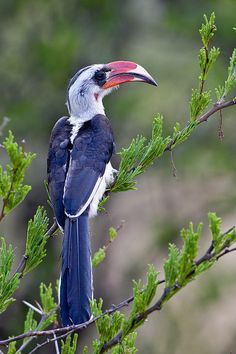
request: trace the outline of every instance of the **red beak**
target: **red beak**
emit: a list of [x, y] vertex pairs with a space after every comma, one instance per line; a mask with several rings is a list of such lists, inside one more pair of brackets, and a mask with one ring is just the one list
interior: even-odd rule
[[111, 62], [106, 65], [109, 70], [107, 79], [106, 80], [105, 84], [101, 87], [105, 89], [109, 88], [128, 82], [144, 82], [152, 85], [157, 86], [156, 82], [146, 70], [141, 66], [133, 62], [127, 61], [118, 61], [114, 62]]

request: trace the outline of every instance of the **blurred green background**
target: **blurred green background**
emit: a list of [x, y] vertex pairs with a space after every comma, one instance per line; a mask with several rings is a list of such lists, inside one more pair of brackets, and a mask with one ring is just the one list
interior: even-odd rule
[[[104, 100], [107, 116], [111, 118], [118, 149], [129, 144], [132, 137], [141, 134], [149, 136], [153, 117], [158, 111], [165, 116], [165, 130], [167, 135], [177, 120], [183, 125], [188, 121], [191, 89], [198, 84], [198, 51], [201, 44], [198, 33], [203, 14], [215, 11], [217, 28], [214, 45], [221, 47], [221, 56], [210, 75], [207, 87], [212, 89], [225, 79], [229, 57], [236, 42], [234, 34], [236, 6], [235, 0], [188, 1], [184, 0], [130, 0], [124, 1], [112, 0], [43, 0], [39, 1], [21, 0], [0, 0], [0, 122], [5, 115], [11, 119], [8, 126], [14, 133], [18, 141], [25, 139], [27, 149], [38, 154], [29, 170], [26, 181], [34, 187], [23, 204], [15, 209], [1, 224], [1, 232], [14, 247], [17, 255], [16, 264], [23, 253], [27, 221], [34, 213], [38, 204], [46, 206], [51, 217], [43, 182], [46, 177], [46, 159], [50, 131], [58, 118], [66, 114], [65, 99], [68, 80], [81, 67], [95, 63], [104, 63], [116, 60], [132, 60], [144, 66], [160, 84], [157, 89], [150, 86], [135, 84], [124, 86]], [[94, 271], [95, 297], [103, 297], [105, 309], [131, 295], [133, 279], [144, 278], [148, 263], [154, 263], [159, 271], [167, 254], [168, 241], [180, 243], [178, 235], [180, 229], [191, 220], [195, 223], [203, 221], [205, 226], [202, 242], [202, 252], [210, 241], [207, 226], [207, 211], [215, 211], [223, 217], [225, 229], [235, 224], [236, 202], [236, 192], [235, 187], [236, 169], [235, 108], [224, 111], [224, 141], [218, 139], [219, 117], [214, 117], [206, 124], [202, 124], [188, 141], [174, 151], [174, 159], [177, 169], [177, 177], [173, 178], [170, 157], [167, 153], [143, 176], [138, 180], [139, 191], [113, 195], [107, 206], [107, 212], [93, 220], [91, 230], [93, 251], [107, 242], [108, 227], [119, 225], [122, 219], [126, 221], [115, 243], [110, 247], [106, 260]], [[180, 293], [159, 313], [153, 314], [139, 331], [137, 343], [140, 353], [159, 354], [215, 354], [236, 353], [236, 304], [235, 300], [236, 282], [235, 270], [236, 262], [235, 255], [231, 254], [220, 261], [218, 265]], [[41, 281], [54, 283], [59, 275], [61, 240], [60, 236], [48, 241], [48, 255], [44, 263], [23, 280], [20, 288], [15, 295], [18, 300], [0, 317], [0, 338], [18, 334], [22, 329], [26, 308], [21, 301], [25, 299], [30, 302], [38, 299], [38, 287]], [[80, 336], [81, 345], [91, 342], [95, 332], [91, 329], [85, 335]], [[55, 352], [52, 347], [41, 351], [45, 353]], [[4, 152], [0, 150], [1, 160], [5, 159]], [[118, 158], [113, 162], [118, 167]]]

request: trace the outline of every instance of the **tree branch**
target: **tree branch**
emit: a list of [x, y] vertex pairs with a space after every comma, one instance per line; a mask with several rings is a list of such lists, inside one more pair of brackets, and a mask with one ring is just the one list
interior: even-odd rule
[[[197, 118], [197, 125], [198, 125], [204, 122], [207, 122], [208, 118], [209, 118], [213, 115], [218, 111], [220, 111], [224, 109], [232, 106], [236, 104], [236, 98], [235, 98], [230, 101], [224, 102], [220, 102], [222, 103], [217, 102], [206, 112]], [[176, 140], [176, 138], [174, 139], [172, 139], [164, 151], [170, 151], [172, 150], [172, 146], [175, 144]], [[181, 132], [183, 132], [188, 126], [188, 125], [184, 127]]]
[[208, 118], [218, 111], [232, 106], [236, 104], [236, 98], [235, 98], [230, 101], [225, 102], [221, 103], [215, 103], [212, 108], [202, 115], [197, 119], [199, 125], [200, 124], [208, 120]]
[[[114, 305], [109, 309], [105, 311], [100, 315], [82, 324], [41, 331], [29, 331], [8, 339], [0, 341], [0, 346], [7, 346], [9, 343], [31, 337], [42, 337], [46, 336], [51, 338], [34, 348], [33, 351], [34, 352], [40, 347], [54, 341], [65, 337], [70, 334], [80, 332], [93, 324], [102, 317], [108, 314], [111, 314], [120, 309], [130, 304], [134, 299], [134, 295], [123, 301], [117, 305]], [[160, 298], [150, 307], [146, 310], [142, 312], [137, 315], [133, 322], [132, 327], [136, 327], [142, 320], [146, 318], [155, 311], [160, 311], [165, 301], [167, 300], [171, 292], [172, 296], [184, 286], [180, 287], [178, 283], [176, 283], [171, 287], [165, 288]], [[230, 249], [226, 246], [223, 247], [221, 253], [216, 257], [214, 254], [214, 245], [212, 242], [205, 254], [197, 260], [196, 259], [195, 265], [198, 266], [203, 263], [210, 260], [215, 259], [217, 260], [229, 253], [236, 251], [236, 247]], [[120, 331], [115, 337], [104, 345], [99, 353], [103, 353], [120, 342], [122, 338], [122, 331]], [[196, 267], [186, 277], [186, 279], [193, 278], [196, 274]], [[222, 235], [228, 234], [234, 230], [236, 226], [233, 226]], [[158, 284], [166, 283], [164, 279], [159, 281], [158, 280]]]
[[[27, 255], [23, 255], [13, 275], [13, 276], [17, 273], [21, 273], [21, 276], [19, 277], [23, 277], [23, 273], [28, 259], [28, 257]], [[51, 226], [47, 232], [47, 235], [50, 237], [57, 231], [58, 227], [57, 223], [55, 220], [52, 226]]]
[[[55, 337], [45, 342], [45, 344], [52, 340], [56, 340], [55, 336], [59, 335], [66, 336], [70, 333], [80, 332], [97, 321], [98, 319], [107, 314], [111, 314], [120, 309], [124, 307], [129, 305], [129, 303], [133, 301], [134, 297], [133, 296], [123, 301], [117, 305], [113, 305], [111, 309], [106, 310], [103, 314], [83, 324], [70, 326], [65, 328], [59, 328], [50, 330], [40, 331], [30, 331], [8, 339], [0, 341], [0, 346], [7, 346], [10, 342], [21, 340], [28, 337], [49, 336]], [[236, 104], [236, 99], [221, 103], [216, 103], [205, 113], [198, 118], [197, 119], [197, 125], [207, 121], [212, 115], [218, 111], [232, 106]], [[153, 306], [148, 309], [143, 313], [139, 314], [135, 320], [135, 324], [139, 323], [140, 321], [154, 311], [160, 310], [163, 303], [168, 295], [168, 291], [165, 289], [162, 296]], [[195, 263], [198, 265], [207, 260], [209, 260], [213, 257], [211, 253], [213, 245], [212, 244], [204, 256]], [[119, 342], [121, 338], [122, 334], [118, 335], [113, 340], [104, 345], [104, 351], [105, 351]], [[27, 259], [24, 254], [17, 268], [17, 272], [23, 272], [26, 264]], [[218, 254], [217, 260], [227, 254], [231, 252], [236, 251], [236, 248], [231, 249], [225, 248], [219, 256]], [[52, 226], [48, 231], [48, 235], [51, 237], [58, 227], [55, 221]], [[174, 144], [175, 144], [176, 140], [174, 138], [168, 145], [164, 151], [171, 151]], [[164, 280], [159, 282], [162, 283], [166, 281]], [[193, 276], [194, 272], [190, 274]]]
[[[132, 332], [132, 328], [136, 328], [138, 324], [148, 317], [152, 313], [156, 311], [160, 311], [167, 300], [171, 292], [171, 297], [182, 288], [186, 285], [180, 287], [177, 281], [172, 287], [166, 288], [164, 289], [162, 294], [160, 298], [150, 307], [146, 310], [138, 314], [132, 323], [132, 327], [129, 332]], [[106, 343], [103, 346], [100, 351], [100, 354], [105, 353], [109, 349], [113, 347], [121, 342], [123, 336], [123, 332], [121, 330], [116, 336]], [[195, 262], [196, 266], [198, 266], [206, 261], [209, 261], [215, 258], [214, 251], [213, 253], [214, 247], [213, 242], [204, 255]], [[236, 251], [236, 247], [230, 249], [226, 247], [222, 251], [216, 258], [217, 260], [227, 254]], [[188, 274], [186, 278], [193, 278], [196, 274], [196, 267]], [[235, 226], [227, 230], [224, 235], [230, 233], [235, 227]]]

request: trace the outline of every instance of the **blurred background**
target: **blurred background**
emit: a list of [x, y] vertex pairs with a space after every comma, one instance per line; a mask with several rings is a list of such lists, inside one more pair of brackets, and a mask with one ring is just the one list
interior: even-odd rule
[[[104, 63], [116, 60], [132, 60], [144, 66], [160, 84], [158, 88], [140, 84], [125, 85], [104, 100], [107, 115], [112, 121], [118, 151], [129, 144], [132, 138], [139, 134], [150, 136], [152, 118], [159, 112], [165, 116], [165, 134], [169, 133], [177, 120], [184, 126], [189, 118], [189, 101], [192, 88], [198, 86], [198, 51], [201, 45], [198, 31], [204, 13], [215, 11], [217, 28], [214, 45], [221, 47], [221, 55], [209, 77], [207, 88], [213, 88], [225, 79], [229, 57], [235, 44], [235, 34], [231, 28], [235, 26], [236, 0], [189, 1], [185, 0], [130, 0], [124, 1], [112, 0], [54, 0], [48, 1], [0, 0], [0, 122], [5, 115], [11, 120], [4, 132], [11, 128], [19, 142], [25, 138], [27, 150], [37, 153], [37, 157], [29, 169], [26, 180], [33, 188], [22, 205], [14, 210], [1, 224], [1, 232], [15, 248], [17, 263], [23, 253], [28, 219], [33, 216], [38, 205], [44, 205], [52, 219], [44, 186], [48, 143], [51, 130], [57, 119], [66, 114], [65, 99], [68, 80], [80, 67], [95, 63]], [[105, 309], [132, 295], [132, 280], [146, 277], [147, 263], [153, 263], [162, 274], [163, 261], [167, 255], [168, 243], [173, 242], [180, 246], [179, 230], [193, 220], [195, 225], [202, 220], [205, 226], [201, 242], [200, 255], [210, 242], [208, 229], [207, 212], [214, 211], [223, 217], [224, 230], [235, 224], [236, 206], [236, 193], [235, 184], [236, 172], [235, 108], [225, 109], [223, 126], [225, 137], [221, 142], [218, 137], [219, 117], [211, 118], [208, 123], [200, 125], [190, 139], [174, 150], [174, 159], [177, 170], [177, 177], [173, 177], [170, 155], [166, 154], [138, 180], [138, 191], [114, 194], [107, 205], [107, 212], [99, 215], [92, 223], [91, 231], [93, 251], [106, 244], [109, 226], [117, 227], [124, 219], [125, 223], [118, 237], [109, 249], [106, 259], [94, 272], [95, 298], [103, 297]], [[182, 291], [159, 313], [154, 313], [138, 331], [137, 347], [140, 353], [159, 354], [215, 354], [236, 353], [236, 278], [235, 274], [236, 258], [234, 253], [225, 257], [212, 269]], [[48, 254], [44, 263], [22, 280], [20, 289], [15, 294], [17, 300], [0, 318], [0, 338], [22, 332], [24, 317], [27, 310], [22, 300], [33, 302], [38, 299], [38, 288], [41, 281], [55, 284], [60, 268], [60, 253], [62, 237], [58, 236], [47, 243]], [[81, 347], [95, 336], [92, 328], [80, 336]], [[45, 348], [42, 353], [54, 352], [53, 348]], [[4, 152], [0, 150], [1, 160], [5, 159]], [[118, 157], [114, 163], [118, 167]]]

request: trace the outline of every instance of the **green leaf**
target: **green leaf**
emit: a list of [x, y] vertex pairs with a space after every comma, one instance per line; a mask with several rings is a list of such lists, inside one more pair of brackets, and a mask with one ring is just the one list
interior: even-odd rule
[[47, 327], [51, 324], [56, 320], [56, 314], [57, 304], [54, 299], [52, 291], [52, 287], [51, 282], [47, 287], [44, 283], [40, 283], [40, 296], [42, 309], [45, 315], [46, 314], [50, 314], [50, 316], [45, 316], [45, 319], [40, 327], [41, 331], [42, 330]]
[[207, 108], [211, 100], [211, 93], [210, 91], [206, 91], [201, 93], [198, 89], [193, 89], [190, 103], [190, 109], [191, 121], [195, 121], [200, 114]]
[[66, 341], [61, 340], [61, 354], [74, 354], [76, 351], [77, 344], [78, 334], [74, 334], [73, 336], [69, 335], [66, 337]]
[[[26, 333], [26, 332], [35, 330], [37, 327], [37, 322], [34, 318], [34, 313], [33, 309], [29, 308], [29, 310], [28, 310], [24, 324], [24, 333]], [[29, 340], [28, 338], [25, 338], [23, 342], [25, 342]]]
[[225, 90], [224, 94], [225, 96], [236, 87], [236, 47], [233, 51], [232, 55], [230, 59], [230, 63], [228, 69], [228, 75], [227, 79], [225, 83]]
[[221, 225], [222, 221], [221, 218], [217, 217], [216, 214], [217, 213], [210, 212], [208, 213], [209, 225], [212, 234], [212, 238], [215, 245], [217, 243], [220, 237], [221, 231]]
[[202, 225], [201, 223], [199, 224], [196, 232], [194, 231], [192, 222], [191, 224], [190, 222], [188, 229], [182, 229], [181, 232], [181, 236], [184, 242], [184, 244], [181, 250], [179, 257], [179, 267], [178, 284], [183, 285], [190, 281], [189, 275], [195, 268], [196, 267], [195, 262], [196, 257], [197, 257], [199, 245], [199, 240], [202, 230]]
[[111, 242], [117, 237], [117, 231], [114, 227], [110, 227], [109, 230], [109, 238]]
[[3, 200], [2, 217], [6, 215], [14, 208], [20, 203], [22, 202], [28, 193], [30, 191], [31, 187], [27, 185], [23, 185], [25, 174], [28, 167], [36, 155], [30, 153], [26, 153], [21, 146], [19, 146], [14, 140], [14, 136], [10, 130], [8, 136], [3, 143], [3, 147], [4, 147], [9, 157], [10, 161], [5, 172], [1, 166], [0, 171], [0, 194]]
[[[118, 311], [117, 311], [112, 314], [106, 314], [101, 317], [96, 321], [96, 325], [99, 335], [99, 341], [97, 341], [93, 342], [94, 353], [99, 353], [99, 351], [103, 345], [105, 343], [115, 336], [120, 329], [124, 320], [124, 315], [122, 314]], [[98, 303], [95, 299], [90, 301], [90, 303], [91, 311], [94, 317], [99, 317], [102, 313], [102, 304], [103, 302], [101, 298]]]
[[164, 263], [164, 269], [166, 286], [167, 288], [173, 286], [177, 280], [179, 272], [179, 251], [175, 245], [173, 244], [169, 244], [169, 253], [168, 258]]
[[210, 49], [210, 52], [204, 47], [200, 49], [199, 54], [199, 63], [201, 71], [200, 74], [200, 78], [199, 76], [200, 81], [205, 81], [209, 72], [211, 68], [215, 62], [220, 53], [220, 52], [219, 48], [216, 48], [214, 47]]
[[52, 287], [51, 283], [47, 286], [43, 283], [41, 283], [40, 286], [40, 295], [42, 306], [43, 312], [45, 313], [49, 313], [51, 310], [56, 309], [57, 305], [54, 299], [52, 291]]
[[27, 258], [26, 265], [24, 271], [24, 275], [30, 271], [40, 264], [46, 255], [46, 251], [45, 247], [49, 237], [47, 234], [49, 220], [43, 207], [38, 207], [38, 208], [34, 217], [32, 221], [31, 219], [28, 224], [27, 237], [25, 254]]
[[138, 352], [138, 351], [135, 347], [135, 342], [137, 338], [137, 332], [132, 332], [123, 339], [121, 344], [116, 345], [111, 351], [112, 354], [123, 354], [125, 353], [130, 354], [134, 354]]
[[204, 19], [205, 23], [203, 23], [199, 31], [204, 47], [208, 48], [209, 42], [214, 35], [214, 34], [216, 31], [215, 20], [215, 16], [214, 11], [211, 15], [209, 21], [206, 15], [204, 15]]
[[0, 313], [4, 312], [7, 308], [14, 300], [13, 296], [12, 295], [18, 287], [19, 285], [19, 279], [20, 275], [21, 274], [17, 273], [12, 276], [10, 276], [14, 259], [14, 253], [11, 245], [7, 248], [4, 238], [1, 238], [0, 257]]
[[102, 313], [102, 309], [103, 301], [100, 297], [99, 301], [98, 301], [95, 299], [90, 300], [90, 306], [91, 312], [94, 317], [97, 317], [101, 315]]
[[173, 139], [173, 143], [171, 147], [172, 150], [175, 146], [176, 146], [184, 142], [190, 135], [197, 125], [197, 120], [189, 122], [189, 123], [186, 127], [181, 130], [177, 131], [174, 126]]
[[[8, 349], [7, 354], [15, 354], [17, 350], [16, 347], [16, 341], [13, 341], [15, 342], [11, 342], [8, 346]], [[20, 352], [19, 354], [21, 354]]]
[[130, 146], [126, 149], [122, 149], [120, 153], [121, 159], [119, 170], [116, 181], [110, 192], [118, 192], [136, 189], [136, 182], [135, 178], [144, 172], [146, 168], [152, 164], [156, 158], [162, 155], [165, 149], [171, 140], [169, 136], [165, 138], [162, 137], [163, 123], [163, 118], [159, 113], [158, 116], [153, 120], [152, 133], [151, 137], [148, 141], [145, 137], [141, 136], [137, 136], [137, 138], [132, 140]]
[[88, 350], [88, 346], [85, 346], [83, 349], [83, 354], [89, 354]]
[[142, 295], [144, 298], [146, 308], [150, 304], [154, 297], [155, 296], [158, 283], [157, 278], [158, 273], [157, 272], [153, 265], [148, 265], [147, 279], [147, 283], [143, 290], [143, 293]]
[[141, 281], [134, 281], [134, 285], [133, 290], [134, 298], [131, 311], [127, 320], [123, 322], [122, 329], [122, 338], [125, 338], [129, 333], [133, 332], [134, 329], [139, 326], [146, 320], [144, 316], [143, 320], [135, 324], [135, 319], [138, 314], [144, 312], [147, 308], [151, 302], [156, 293], [157, 285], [158, 285], [157, 278], [157, 273], [153, 265], [149, 265], [147, 275], [147, 281], [146, 285], [142, 286]]
[[95, 253], [92, 259], [92, 267], [95, 268], [104, 260], [106, 255], [104, 246], [103, 248], [101, 248], [96, 252]]
[[225, 87], [220, 85], [216, 88], [215, 87], [216, 98], [217, 96], [217, 101], [221, 101], [224, 97], [225, 91]]
[[230, 58], [230, 62], [228, 68], [228, 75], [223, 87], [221, 84], [218, 88], [215, 89], [216, 93], [217, 101], [219, 102], [224, 101], [226, 97], [236, 86], [236, 49], [234, 49], [232, 54]]

